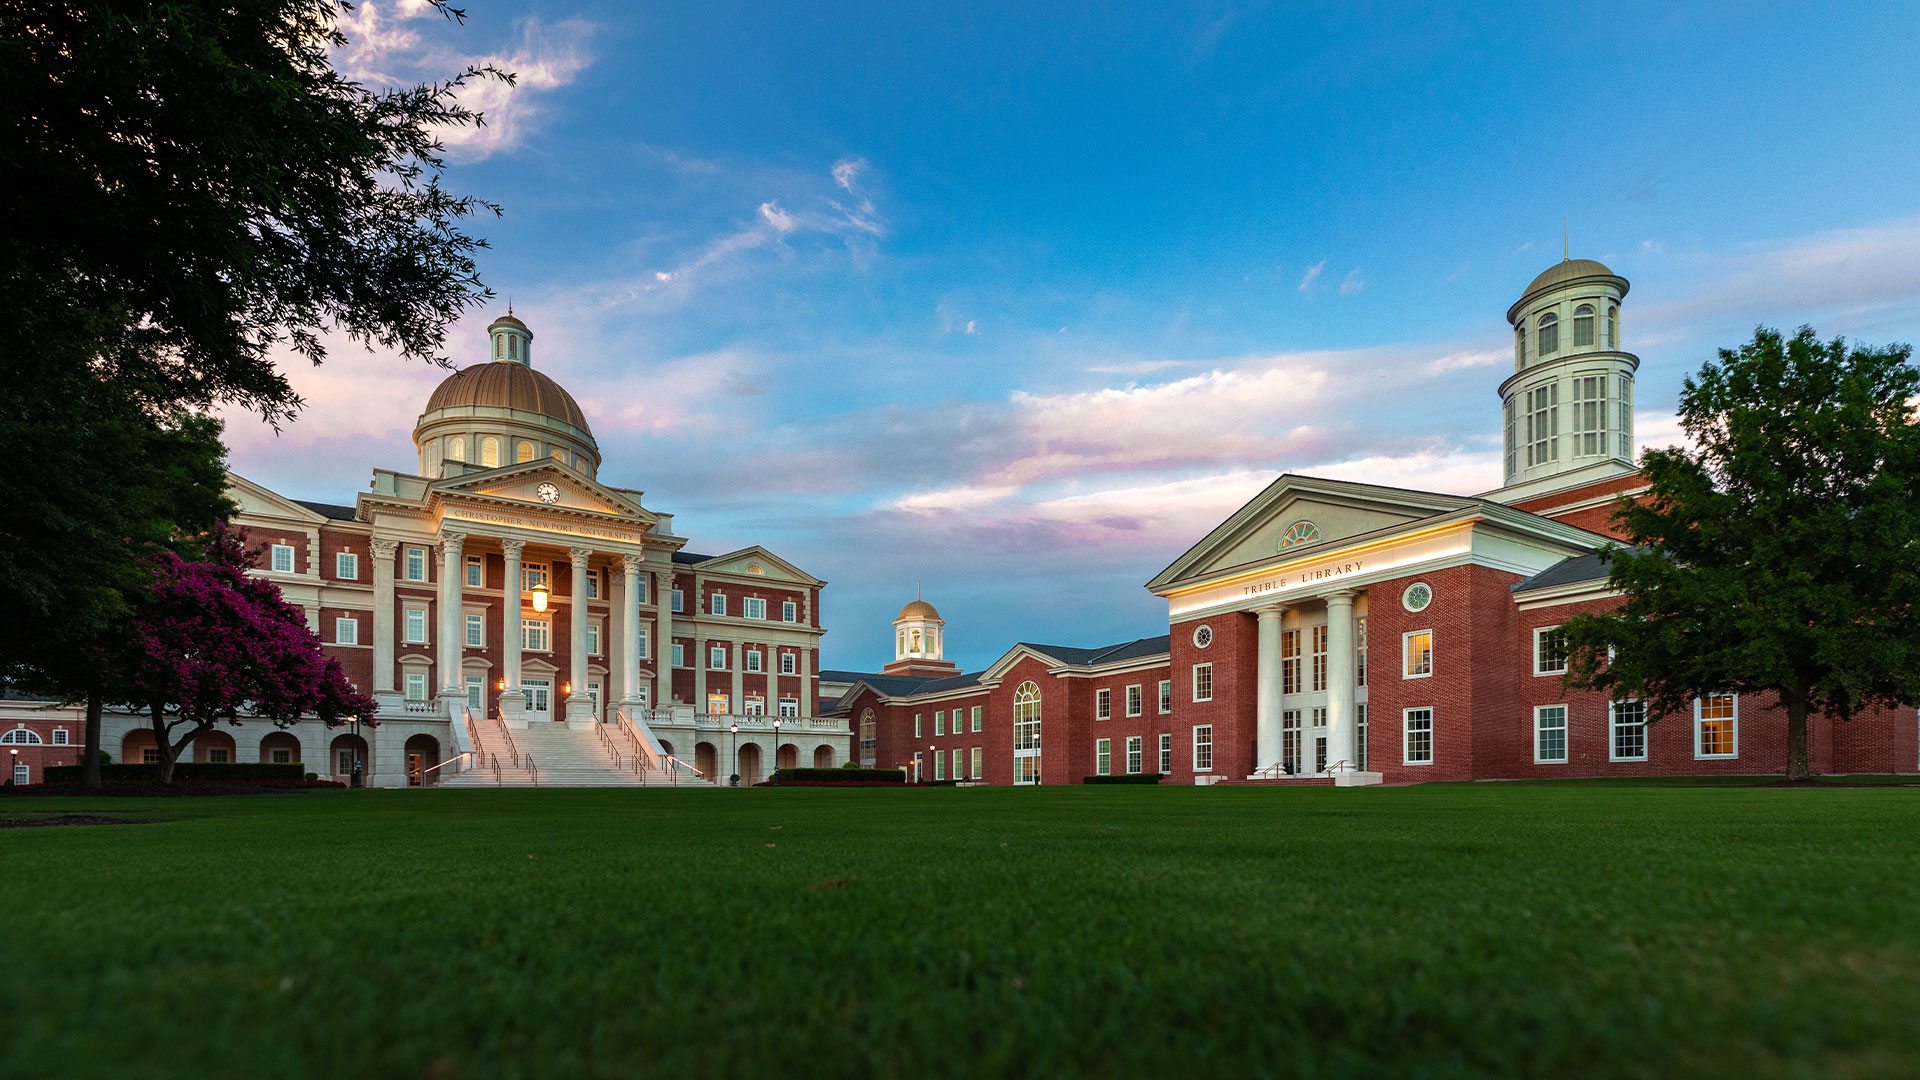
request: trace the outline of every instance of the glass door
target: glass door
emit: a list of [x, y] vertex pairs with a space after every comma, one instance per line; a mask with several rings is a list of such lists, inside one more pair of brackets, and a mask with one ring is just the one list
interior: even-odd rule
[[527, 701], [527, 720], [532, 721], [545, 721], [551, 719], [551, 680], [523, 679], [523, 688]]

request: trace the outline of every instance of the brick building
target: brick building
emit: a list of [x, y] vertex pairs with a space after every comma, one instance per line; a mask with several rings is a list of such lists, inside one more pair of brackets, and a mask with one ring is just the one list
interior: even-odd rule
[[[908, 769], [921, 777], [1001, 784], [1062, 783], [1101, 773], [1160, 772], [1183, 784], [1256, 779], [1346, 784], [1529, 777], [1770, 773], [1785, 769], [1785, 715], [1773, 701], [1714, 694], [1695, 703], [1691, 716], [1649, 717], [1640, 704], [1562, 690], [1565, 651], [1553, 630], [1573, 615], [1617, 605], [1596, 552], [1609, 542], [1613, 500], [1645, 489], [1633, 462], [1633, 385], [1640, 359], [1622, 349], [1622, 308], [1629, 282], [1594, 260], [1566, 260], [1538, 276], [1506, 314], [1515, 336], [1515, 371], [1501, 383], [1504, 486], [1472, 497], [1284, 474], [1147, 583], [1168, 605], [1168, 635], [1091, 649], [1019, 642], [984, 671], [964, 675], [943, 661], [944, 622], [918, 600], [896, 620], [896, 660], [877, 673], [823, 672], [823, 685], [853, 726], [859, 760]], [[1817, 716], [1810, 723], [1811, 766], [1824, 773], [1920, 771], [1920, 716], [1903, 708], [1836, 723]]]

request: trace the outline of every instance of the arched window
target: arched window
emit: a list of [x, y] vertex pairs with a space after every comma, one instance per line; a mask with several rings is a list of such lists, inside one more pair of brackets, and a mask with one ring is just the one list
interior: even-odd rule
[[533, 443], [526, 441], [520, 441], [516, 450], [516, 463], [523, 463], [531, 461], [534, 455]]
[[919, 630], [913, 630], [910, 635], [911, 644], [910, 647], [910, 652], [916, 655], [920, 653], [922, 649], [921, 634]]
[[491, 437], [481, 439], [481, 465], [488, 468], [497, 467], [500, 463], [500, 452], [498, 439]]
[[877, 745], [877, 731], [874, 711], [869, 707], [863, 711], [859, 719], [858, 732], [858, 747], [863, 752], [861, 757], [870, 757], [871, 753], [866, 753], [874, 750]]
[[1515, 355], [1517, 368], [1526, 366], [1526, 329], [1522, 325], [1515, 328]]
[[1615, 350], [1619, 347], [1617, 334], [1618, 308], [1610, 306], [1607, 313], [1606, 322], [1606, 348]]
[[36, 732], [30, 729], [22, 728], [15, 728], [0, 735], [0, 745], [42, 745], [42, 740]]
[[456, 436], [449, 439], [446, 457], [450, 460], [464, 462], [466, 458], [466, 442], [464, 437]]
[[1279, 545], [1281, 549], [1311, 542], [1319, 539], [1319, 531], [1316, 525], [1308, 521], [1298, 521], [1289, 526], [1280, 541]]
[[1537, 349], [1539, 356], [1545, 357], [1558, 352], [1558, 322], [1557, 315], [1550, 313], [1539, 318]]
[[1041, 720], [1041, 700], [1039, 688], [1033, 681], [1026, 681], [1017, 688], [1013, 703], [1015, 784], [1034, 784], [1040, 781]]
[[904, 655], [906, 650], [906, 633], [903, 629], [896, 632], [896, 650], [898, 655]]
[[496, 359], [503, 358], [505, 354], [505, 350], [506, 334], [497, 334], [495, 338], [496, 349], [495, 356]]
[[1582, 304], [1574, 311], [1574, 348], [1591, 348], [1594, 344], [1594, 323], [1595, 309], [1590, 305]]
[[508, 343], [508, 359], [519, 359], [518, 343], [519, 343], [517, 338], [511, 335], [505, 335]]
[[566, 453], [564, 449], [557, 447], [551, 449], [550, 457], [554, 460], [564, 464], [566, 461]]

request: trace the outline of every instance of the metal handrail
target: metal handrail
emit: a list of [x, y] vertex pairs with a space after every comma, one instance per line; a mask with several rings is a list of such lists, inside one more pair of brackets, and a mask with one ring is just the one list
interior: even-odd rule
[[644, 740], [640, 738], [638, 732], [626, 714], [624, 709], [615, 710], [615, 716], [622, 729], [633, 741], [637, 749], [636, 762], [636, 774], [650, 767], [656, 767], [651, 760], [653, 756], [649, 751]]
[[426, 774], [437, 770], [447, 765], [456, 763], [469, 756], [470, 752], [461, 751], [453, 757], [420, 770], [417, 774], [422, 778], [423, 786]]
[[496, 715], [495, 719], [500, 726], [500, 730], [509, 752], [510, 757], [515, 767], [520, 767], [520, 756], [517, 747], [503, 718]]
[[1289, 763], [1281, 761], [1254, 771], [1253, 776], [1268, 779], [1277, 779], [1284, 775], [1288, 776], [1297, 775]]
[[528, 754], [525, 758], [525, 767], [528, 771], [532, 780], [534, 786], [539, 786], [537, 771], [532, 755]]
[[622, 770], [622, 756], [620, 751], [614, 744], [611, 738], [604, 729], [604, 725], [596, 723], [594, 729], [605, 750], [611, 755], [615, 770]]
[[1341, 759], [1328, 763], [1322, 771], [1325, 775], [1337, 772], [1358, 771], [1358, 767], [1356, 763], [1348, 759]]
[[662, 768], [666, 770], [674, 786], [678, 784], [679, 774], [674, 767], [688, 771], [698, 778], [706, 779], [705, 774], [696, 767], [672, 755], [668, 755], [663, 758]]

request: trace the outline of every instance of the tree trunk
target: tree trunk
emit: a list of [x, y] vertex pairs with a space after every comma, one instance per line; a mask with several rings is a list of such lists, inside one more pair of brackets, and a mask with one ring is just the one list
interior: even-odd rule
[[100, 748], [103, 704], [101, 689], [96, 686], [89, 690], [86, 705], [82, 784], [84, 788], [96, 790], [102, 787], [102, 776], [100, 759]]
[[152, 725], [158, 749], [159, 760], [156, 773], [156, 781], [162, 784], [172, 784], [173, 770], [177, 752], [169, 737], [169, 733], [165, 725], [163, 707], [156, 705], [151, 708]]
[[1787, 780], [1804, 780], [1810, 778], [1808, 743], [1808, 694], [1805, 688], [1795, 688], [1783, 694], [1783, 702], [1786, 707], [1788, 723], [1788, 755], [1786, 775]]

